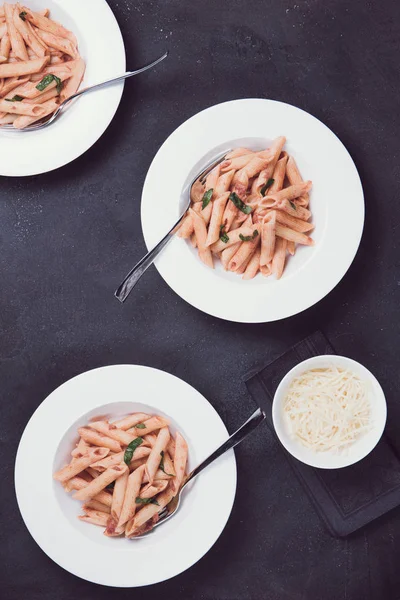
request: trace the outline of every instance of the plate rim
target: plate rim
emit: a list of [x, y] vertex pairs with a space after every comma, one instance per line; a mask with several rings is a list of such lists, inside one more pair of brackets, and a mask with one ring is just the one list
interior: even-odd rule
[[[352, 156], [337, 134], [318, 118], [299, 107], [282, 101], [262, 98], [241, 98], [223, 102], [207, 107], [191, 116], [179, 125], [164, 141], [154, 156], [147, 172], [143, 188], [141, 200], [141, 221], [142, 233], [147, 250], [154, 246], [150, 241], [151, 233], [150, 220], [146, 214], [146, 195], [156, 166], [156, 161], [159, 155], [171, 141], [171, 139], [179, 135], [180, 130], [200, 116], [217, 109], [222, 110], [224, 106], [253, 103], [275, 105], [299, 112], [307, 118], [311, 118], [340, 145], [341, 150], [351, 166], [359, 194], [357, 200], [358, 204], [357, 208], [358, 214], [357, 228], [352, 237], [352, 247], [346, 261], [346, 265], [339, 277], [319, 292], [311, 302], [305, 302], [297, 308], [288, 311], [278, 317], [274, 316], [252, 317], [244, 318], [231, 315], [225, 317], [220, 310], [210, 309], [200, 305], [186, 294], [186, 289], [177, 291], [176, 282], [171, 283], [169, 275], [165, 273], [165, 266], [163, 262], [160, 267], [158, 259], [154, 263], [159, 274], [167, 284], [179, 297], [192, 306], [205, 314], [231, 322], [248, 323], [258, 324], [279, 321], [297, 315], [314, 306], [329, 294], [342, 280], [352, 265], [360, 245], [363, 233], [365, 221], [365, 198], [361, 178]], [[178, 241], [174, 238], [171, 245]]]
[[[205, 396], [194, 387], [179, 377], [164, 370], [146, 365], [124, 363], [105, 365], [87, 370], [70, 378], [52, 390], [33, 412], [26, 425], [19, 441], [15, 460], [14, 473], [14, 489], [20, 514], [24, 524], [32, 538], [42, 551], [55, 563], [66, 571], [86, 581], [96, 584], [116, 588], [138, 588], [157, 584], [177, 576], [192, 567], [208, 553], [215, 544], [224, 530], [231, 515], [237, 492], [237, 464], [234, 452], [225, 460], [229, 460], [229, 469], [232, 469], [231, 479], [232, 493], [230, 498], [224, 503], [227, 507], [225, 517], [221, 521], [220, 526], [210, 545], [190, 564], [182, 567], [165, 577], [137, 585], [130, 583], [122, 583], [109, 582], [91, 577], [87, 577], [75, 568], [68, 567], [51, 555], [51, 548], [42, 546], [33, 530], [31, 521], [28, 525], [25, 519], [22, 506], [24, 502], [23, 493], [19, 487], [24, 484], [20, 481], [22, 460], [21, 455], [25, 435], [29, 433], [28, 429], [40, 411], [47, 409], [45, 405], [52, 405], [55, 400], [50, 397], [61, 388], [68, 385], [72, 381], [86, 375], [101, 371], [123, 368], [145, 371], [149, 373], [156, 371], [160, 373], [162, 377], [175, 380], [178, 385], [190, 388], [215, 416], [219, 426], [224, 430], [224, 435], [229, 436], [229, 432], [218, 412]], [[114, 401], [110, 400], [110, 404], [121, 402], [117, 397]], [[81, 416], [92, 409], [85, 407]], [[67, 423], [67, 429], [72, 425]], [[72, 418], [76, 418], [75, 412]]]

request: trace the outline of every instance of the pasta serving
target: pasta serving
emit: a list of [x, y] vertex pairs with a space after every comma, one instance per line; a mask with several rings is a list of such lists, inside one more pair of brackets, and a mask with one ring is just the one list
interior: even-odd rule
[[74, 94], [80, 86], [85, 70], [85, 64], [78, 51], [77, 41], [73, 33], [49, 18], [48, 8], [37, 13], [19, 3], [13, 4], [5, 3], [0, 9], [0, 125], [11, 124], [16, 128], [22, 129], [53, 113], [61, 102]]
[[105, 420], [98, 420], [78, 429], [80, 439], [71, 453], [72, 461], [54, 474], [54, 479], [61, 482], [67, 492], [75, 491], [72, 497], [83, 502], [83, 515], [78, 517], [81, 521], [105, 527], [104, 535], [112, 537], [125, 535], [129, 539], [151, 530], [158, 519], [158, 514], [172, 499], [178, 492], [184, 480], [188, 455], [187, 443], [179, 432], [173, 437], [169, 429], [169, 421], [164, 417], [142, 413], [134, 413], [112, 423]]
[[284, 136], [273, 141], [270, 148], [260, 151], [252, 151], [246, 148], [238, 148], [227, 154], [226, 159], [209, 173], [204, 184], [198, 179], [193, 185], [191, 191], [191, 206], [178, 231], [180, 237], [189, 238], [198, 251], [200, 259], [209, 267], [214, 268], [214, 258], [219, 257], [224, 269], [242, 275], [244, 279], [253, 279], [259, 271], [264, 276], [275, 275], [278, 280], [284, 271], [287, 254], [294, 255], [297, 243], [311, 247], [314, 243], [308, 234], [315, 228], [310, 222], [309, 197], [312, 181], [303, 181], [294, 159], [283, 150], [286, 140]]

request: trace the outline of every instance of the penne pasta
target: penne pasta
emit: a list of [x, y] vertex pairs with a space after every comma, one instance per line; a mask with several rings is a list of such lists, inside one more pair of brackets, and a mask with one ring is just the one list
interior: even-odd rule
[[11, 47], [16, 57], [22, 61], [28, 61], [29, 59], [25, 44], [21, 35], [15, 26], [14, 21], [14, 13], [15, 9], [14, 6], [6, 2], [4, 5], [5, 18], [8, 34], [10, 38]]
[[285, 212], [277, 210], [278, 211], [272, 211], [276, 213], [276, 218], [277, 222], [290, 228], [297, 232], [304, 233], [312, 231], [314, 228], [313, 224], [303, 220], [296, 218]]
[[160, 430], [157, 439], [146, 462], [145, 471], [150, 483], [152, 483], [154, 479], [156, 473], [160, 465], [162, 455], [161, 453], [165, 451], [169, 442], [170, 434], [168, 429], [169, 428], [165, 427]]
[[39, 12], [34, 12], [27, 8], [28, 7], [23, 7], [23, 11], [26, 12], [26, 19], [40, 30], [48, 32], [54, 35], [68, 39], [75, 47], [77, 43], [76, 38], [73, 33], [64, 27], [60, 24], [50, 19], [43, 15]]
[[214, 191], [214, 197], [221, 197], [224, 193], [228, 191], [235, 173], [235, 169], [232, 169], [227, 172], [220, 175], [217, 181]]
[[[68, 481], [64, 486], [65, 491], [69, 492], [73, 490], [78, 490], [82, 489], [87, 486], [89, 482], [80, 476], [78, 477], [74, 477]], [[101, 491], [100, 493], [95, 496], [92, 500], [95, 500], [102, 503], [111, 508], [112, 502], [112, 495], [105, 491]]]
[[275, 204], [275, 208], [285, 212], [293, 217], [307, 221], [311, 217], [311, 212], [307, 209], [303, 207], [296, 204], [297, 200], [293, 202], [285, 199], [279, 201]]
[[109, 452], [108, 448], [103, 447], [103, 448], [93, 448], [88, 449], [87, 453], [80, 458], [74, 459], [66, 466], [54, 474], [54, 479], [61, 482], [65, 482], [84, 470], [94, 462], [100, 459], [105, 457]]
[[36, 56], [43, 58], [46, 53], [46, 48], [35, 33], [28, 22], [20, 18], [17, 10], [14, 10], [13, 15], [13, 22], [16, 29], [18, 31], [24, 42], [32, 51]]
[[245, 237], [252, 237], [255, 230], [260, 227], [258, 224], [256, 224], [249, 226], [245, 225], [235, 230], [229, 231], [228, 238], [227, 242], [220, 240], [212, 245], [211, 249], [214, 254], [222, 251], [232, 245], [238, 242], [242, 241], [240, 236]]
[[149, 414], [143, 413], [133, 413], [133, 414], [114, 422], [113, 425], [119, 429], [126, 430], [136, 425], [144, 422], [151, 418]]
[[260, 248], [257, 248], [251, 258], [244, 272], [242, 279], [247, 280], [253, 279], [256, 275], [260, 268], [260, 260], [261, 252]]
[[174, 461], [174, 466], [176, 474], [172, 482], [171, 487], [175, 495], [177, 494], [183, 482], [185, 476], [188, 454], [188, 447], [186, 442], [182, 435], [178, 431], [176, 434], [175, 446]]
[[212, 268], [213, 268], [213, 260], [212, 255], [210, 249], [206, 245], [207, 232], [206, 225], [204, 221], [201, 216], [197, 214], [193, 209], [189, 209], [189, 214], [191, 215], [196, 236], [197, 244], [198, 248], [199, 256], [203, 263]]
[[253, 235], [249, 236], [246, 236], [246, 241], [243, 241], [239, 248], [235, 254], [231, 259], [228, 265], [228, 270], [232, 271], [236, 271], [254, 252], [256, 248], [260, 242], [260, 232], [258, 228], [254, 228]]
[[0, 77], [19, 77], [24, 75], [28, 75], [40, 72], [47, 63], [49, 62], [50, 58], [49, 56], [44, 56], [46, 57], [29, 60], [29, 56], [25, 61], [10, 63], [6, 63], [0, 64]]
[[71, 453], [72, 456], [75, 457], [83, 455], [87, 450], [90, 446], [81, 438], [80, 438], [78, 443]]
[[[10, 101], [11, 108], [0, 108], [0, 125], [12, 123], [15, 128], [22, 129], [55, 112], [61, 102], [75, 93], [80, 86], [85, 70], [85, 64], [78, 52], [76, 38], [72, 32], [50, 18], [48, 9], [33, 11], [18, 2], [14, 4], [6, 3], [0, 9], [4, 13], [0, 18], [0, 99]], [[43, 105], [42, 109], [37, 109], [36, 105]], [[40, 97], [37, 103], [33, 100]], [[14, 94], [8, 97], [13, 90]], [[26, 105], [35, 105], [30, 108]], [[27, 97], [30, 101], [26, 102]]]
[[145, 440], [148, 440], [148, 434], [158, 430], [169, 425], [169, 420], [158, 416], [154, 416], [149, 419], [142, 422], [144, 426], [143, 428], [137, 428], [135, 427], [129, 428], [129, 433], [133, 433], [135, 437], [144, 437]]
[[103, 471], [112, 466], [116, 465], [120, 463], [124, 460], [124, 453], [122, 450], [121, 452], [110, 454], [105, 458], [95, 462], [90, 466], [94, 469], [99, 471]]
[[73, 498], [83, 501], [89, 500], [96, 496], [119, 477], [123, 475], [128, 469], [124, 462], [120, 464], [109, 468], [101, 474], [95, 479], [83, 488], [75, 492]]
[[137, 436], [129, 432], [118, 429], [115, 425], [111, 424], [111, 425], [106, 421], [97, 421], [95, 422], [91, 422], [89, 426], [91, 430], [92, 429], [116, 441], [125, 446], [129, 445]]
[[43, 117], [45, 113], [45, 109], [41, 105], [37, 104], [27, 104], [23, 102], [16, 102], [5, 100], [0, 100], [0, 111], [7, 113], [23, 115], [35, 117], [39, 119]]
[[82, 427], [78, 429], [79, 435], [87, 442], [93, 445], [102, 447], [107, 448], [114, 452], [121, 452], [121, 447], [120, 443], [113, 439], [112, 439], [105, 435], [87, 427]]
[[158, 505], [152, 504], [148, 504], [143, 507], [135, 516], [131, 525], [129, 529], [129, 535], [127, 530], [128, 537], [137, 529], [146, 523], [150, 519], [159, 512], [162, 508], [168, 504], [175, 494], [173, 488], [168, 488], [157, 497]]
[[281, 200], [293, 200], [300, 196], [304, 193], [310, 190], [312, 185], [311, 181], [307, 181], [302, 183], [296, 184], [283, 189], [273, 194], [268, 194], [265, 198], [267, 201], [272, 200], [277, 203]]
[[[113, 422], [108, 421], [108, 417], [97, 417], [86, 426], [78, 428], [79, 440], [71, 453], [72, 459], [70, 463], [55, 473], [53, 477], [61, 482], [66, 492], [74, 492], [72, 497], [83, 502], [83, 514], [79, 518], [84, 521], [104, 527], [104, 536], [117, 537], [124, 534], [128, 537], [133, 537], [150, 530], [158, 519], [158, 513], [174, 495], [174, 490], [179, 488], [185, 477], [187, 461], [187, 443], [178, 431], [175, 441], [169, 430], [169, 420], [162, 416], [152, 416], [146, 413], [135, 413]], [[116, 453], [108, 447], [88, 446], [101, 440], [121, 447]], [[134, 448], [130, 441], [135, 439], [138, 431], [141, 435]], [[142, 434], [148, 427], [149, 433]], [[130, 461], [129, 468], [125, 461]], [[138, 521], [134, 520], [140, 515]]]
[[96, 510], [102, 512], [109, 514], [111, 513], [111, 508], [105, 504], [102, 503], [97, 500], [91, 500], [84, 504], [82, 508], [85, 512], [88, 509]]
[[141, 466], [129, 475], [121, 511], [117, 527], [119, 528], [133, 517], [137, 508], [136, 499], [138, 497], [145, 469], [145, 467]]
[[10, 37], [8, 33], [7, 33], [1, 37], [0, 48], [0, 54], [5, 61], [1, 61], [4, 62], [9, 58], [9, 56], [11, 48], [11, 44]]
[[284, 269], [286, 257], [287, 240], [279, 237], [276, 241], [274, 255], [271, 266], [271, 272], [275, 275], [277, 279], [280, 279], [282, 275]]
[[304, 245], [310, 246], [314, 245], [314, 241], [308, 236], [303, 233], [298, 232], [278, 223], [276, 225], [276, 235], [287, 240], [288, 241], [292, 241]]
[[268, 264], [271, 262], [274, 255], [275, 244], [276, 226], [276, 211], [271, 211], [264, 219], [263, 223], [261, 226], [261, 242], [260, 263], [260, 267]]
[[40, 105], [44, 108], [44, 112], [41, 117], [36, 116], [32, 117], [26, 116], [19, 116], [15, 119], [14, 124], [14, 128], [21, 129], [35, 122], [39, 119], [52, 113], [55, 111], [58, 105], [55, 100], [51, 100]]
[[111, 516], [113, 520], [117, 523], [119, 519], [124, 501], [129, 476], [129, 472], [127, 469], [121, 476], [116, 479], [113, 491], [111, 510]]
[[155, 481], [151, 484], [144, 485], [140, 491], [140, 498], [146, 499], [151, 498], [165, 490], [168, 485], [168, 479], [163, 481]]
[[220, 236], [221, 230], [223, 226], [222, 220], [227, 201], [228, 201], [229, 193], [228, 191], [214, 201], [212, 211], [211, 217], [206, 240], [206, 247], [210, 246], [218, 240]]
[[106, 527], [109, 516], [108, 513], [101, 512], [97, 510], [87, 509], [85, 515], [77, 516], [80, 520], [96, 525]]
[[268, 191], [268, 195], [272, 195], [277, 192], [282, 190], [284, 182], [286, 171], [286, 164], [288, 159], [287, 156], [278, 160], [274, 169], [272, 177], [273, 178], [273, 182], [271, 186]]

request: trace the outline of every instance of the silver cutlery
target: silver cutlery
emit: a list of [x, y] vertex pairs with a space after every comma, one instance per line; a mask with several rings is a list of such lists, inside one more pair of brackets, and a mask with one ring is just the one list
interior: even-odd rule
[[181, 504], [182, 491], [187, 485], [191, 481], [203, 471], [207, 467], [217, 459], [229, 450], [233, 448], [244, 440], [265, 418], [264, 412], [259, 408], [253, 413], [249, 419], [218, 448], [207, 458], [188, 474], [175, 497], [162, 509], [158, 515], [159, 519], [154, 525], [152, 529], [140, 535], [130, 539], [140, 539], [145, 537], [155, 529], [166, 522], [174, 516], [175, 516]]
[[69, 103], [85, 94], [124, 80], [136, 75], [140, 74], [152, 68], [164, 60], [169, 55], [167, 50], [161, 57], [149, 64], [135, 71], [129, 71], [120, 76], [112, 78], [97, 84], [81, 89], [61, 103], [55, 112], [47, 117], [46, 120], [42, 120], [27, 127], [19, 130], [12, 125], [4, 125], [0, 126], [0, 130], [7, 130], [7, 132], [25, 133], [42, 129], [54, 123], [59, 117]]
[[198, 174], [184, 191], [182, 196], [186, 196], [185, 206], [179, 218], [167, 233], [154, 248], [147, 253], [133, 268], [128, 274], [115, 292], [115, 297], [122, 303], [126, 300], [135, 285], [165, 247], [172, 239], [177, 231], [178, 226], [186, 215], [191, 203], [190, 194], [191, 189], [194, 183], [199, 179], [203, 184], [207, 176], [214, 168], [223, 161], [230, 150], [226, 150], [222, 155], [220, 155], [209, 164]]

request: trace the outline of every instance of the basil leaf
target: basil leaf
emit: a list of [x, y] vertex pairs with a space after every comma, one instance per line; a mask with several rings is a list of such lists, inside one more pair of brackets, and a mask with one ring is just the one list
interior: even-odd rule
[[129, 466], [136, 448], [142, 444], [144, 440], [140, 437], [137, 437], [128, 445], [125, 451], [124, 456], [124, 462]]
[[258, 230], [254, 230], [253, 234], [251, 235], [245, 236], [241, 234], [239, 234], [239, 238], [244, 242], [246, 242], [254, 240], [258, 235]]
[[229, 200], [233, 202], [233, 203], [239, 210], [245, 214], [248, 214], [252, 212], [252, 210], [251, 206], [245, 204], [239, 197], [235, 192], [232, 192], [229, 197]]
[[6, 98], [5, 100], [9, 102], [21, 102], [24, 98], [22, 96], [16, 95], [13, 98], [9, 99]]
[[202, 209], [203, 211], [210, 202], [213, 194], [213, 189], [212, 188], [210, 189], [204, 193], [202, 200]]
[[140, 423], [136, 425], [135, 428], [140, 429], [145, 429], [146, 427], [147, 426], [143, 423]]
[[297, 210], [297, 208], [294, 202], [290, 200], [289, 202], [291, 206], [294, 210]]
[[25, 11], [21, 11], [23, 12], [19, 13], [19, 18], [20, 16], [21, 20], [26, 21], [26, 18], [25, 18], [27, 14], [27, 12]]
[[159, 469], [163, 471], [166, 474], [170, 476], [172, 476], [172, 474], [170, 474], [165, 471], [164, 462], [164, 451], [160, 451], [161, 459], [159, 466]]
[[54, 80], [56, 83], [56, 89], [59, 94], [62, 88], [62, 83], [61, 79], [53, 74], [46, 74], [42, 79], [36, 86], [36, 88], [40, 91], [44, 91]]
[[269, 178], [265, 185], [260, 189], [260, 192], [262, 196], [265, 196], [266, 191], [271, 187], [275, 180], [273, 178]]
[[154, 504], [158, 506], [160, 506], [159, 505], [158, 501], [154, 498], [146, 498], [136, 497], [135, 503], [138, 504], [145, 505], [150, 504]]
[[115, 481], [111, 483], [107, 486], [106, 485], [106, 489], [112, 490], [114, 489]]
[[220, 228], [220, 240], [225, 243], [227, 243], [229, 240], [229, 238], [225, 230], [225, 226], [223, 225], [221, 225]]

